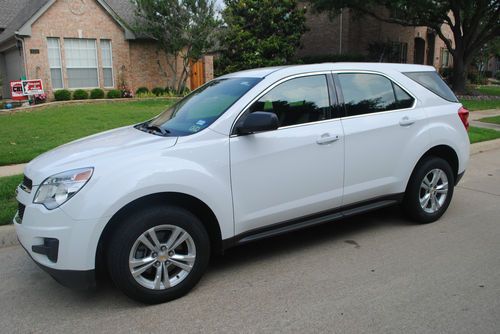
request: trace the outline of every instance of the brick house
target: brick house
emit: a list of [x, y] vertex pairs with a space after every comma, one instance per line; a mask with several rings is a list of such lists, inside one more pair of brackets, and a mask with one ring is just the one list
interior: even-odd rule
[[[0, 93], [5, 99], [10, 96], [9, 82], [24, 77], [31, 79], [39, 78], [43, 80], [45, 90], [50, 96], [55, 89], [97, 88], [108, 89], [118, 88], [125, 85], [133, 91], [143, 85], [150, 89], [157, 86], [164, 87], [171, 72], [167, 66], [165, 54], [159, 52], [153, 41], [135, 35], [131, 28], [135, 21], [134, 8], [129, 0], [1, 0], [0, 5], [0, 73], [2, 77], [3, 89]], [[206, 56], [196, 64], [197, 71], [196, 84], [213, 78], [213, 61], [211, 56]], [[188, 85], [192, 84], [188, 77]]]
[[[297, 53], [297, 57], [328, 55], [358, 55], [366, 57], [371, 57], [370, 61], [376, 61], [423, 64], [431, 65], [439, 69], [451, 66], [452, 58], [443, 41], [430, 29], [426, 27], [405, 27], [395, 24], [385, 23], [370, 16], [357, 14], [349, 9], [343, 9], [341, 13], [331, 20], [326, 13], [318, 13], [308, 10], [306, 14], [306, 24], [310, 30], [303, 35], [301, 42], [303, 46]], [[443, 33], [453, 42], [453, 37], [451, 29]]]

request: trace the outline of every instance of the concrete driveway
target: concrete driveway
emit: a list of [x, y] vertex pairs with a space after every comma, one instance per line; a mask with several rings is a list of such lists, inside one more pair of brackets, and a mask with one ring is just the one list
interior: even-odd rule
[[186, 297], [164, 305], [144, 306], [131, 301], [109, 284], [94, 292], [75, 292], [60, 286], [37, 267], [19, 246], [0, 249], [0, 333], [48, 332], [53, 333], [149, 332], [168, 333], [273, 333], [278, 332], [335, 333], [500, 333], [500, 149], [473, 156], [470, 168], [456, 192], [449, 210], [439, 222], [428, 225], [414, 225], [401, 218], [397, 207], [232, 249], [226, 256], [213, 260], [209, 271], [197, 287]]

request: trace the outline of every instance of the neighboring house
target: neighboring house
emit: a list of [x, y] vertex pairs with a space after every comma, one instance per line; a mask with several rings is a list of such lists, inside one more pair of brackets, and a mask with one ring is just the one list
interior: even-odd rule
[[[142, 85], [151, 89], [156, 86], [166, 87], [166, 77], [172, 75], [167, 65], [165, 55], [157, 49], [154, 41], [136, 36], [131, 29], [135, 21], [134, 8], [129, 0], [0, 0], [0, 71], [3, 80], [3, 97], [10, 97], [9, 82], [24, 77], [30, 79], [41, 78], [45, 89], [50, 96], [54, 90], [63, 88], [72, 90], [79, 88], [89, 89], [99, 87], [105, 89], [120, 88], [125, 85], [133, 91]], [[213, 78], [213, 61], [211, 56], [204, 56], [202, 62], [196, 64], [196, 76], [192, 83], [197, 85]]]
[[[443, 41], [430, 29], [426, 27], [404, 27], [400, 25], [385, 23], [370, 16], [357, 14], [349, 9], [343, 9], [341, 14], [330, 20], [326, 13], [317, 14], [308, 8], [306, 15], [306, 24], [310, 30], [302, 36], [302, 47], [297, 53], [297, 57], [335, 55], [362, 55], [373, 61], [424, 64], [431, 65], [439, 69], [452, 66], [452, 58]], [[444, 35], [452, 40], [452, 33], [449, 29]]]

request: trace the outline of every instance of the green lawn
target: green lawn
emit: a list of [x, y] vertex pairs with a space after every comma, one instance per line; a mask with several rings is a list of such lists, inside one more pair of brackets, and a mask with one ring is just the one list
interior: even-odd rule
[[474, 143], [491, 140], [495, 139], [500, 138], [500, 131], [498, 131], [491, 129], [480, 128], [474, 127], [470, 127], [468, 133], [469, 133], [470, 143]]
[[22, 180], [22, 175], [15, 175], [17, 176], [3, 177], [0, 178], [0, 225], [10, 224], [17, 210], [17, 203], [15, 199], [15, 190], [17, 186]]
[[464, 107], [471, 111], [479, 110], [496, 109], [500, 109], [500, 99], [496, 100], [465, 100], [463, 99], [459, 101], [464, 105]]
[[484, 85], [476, 88], [476, 90], [482, 94], [487, 95], [489, 95], [500, 96], [500, 86], [498, 85]]
[[495, 116], [491, 117], [486, 117], [479, 120], [482, 122], [484, 122], [496, 124], [500, 124], [500, 116]]
[[11, 114], [0, 115], [0, 166], [27, 162], [40, 154], [60, 145], [79, 138], [110, 129], [136, 123], [151, 118], [175, 102], [174, 99], [147, 99], [139, 101], [108, 103], [80, 104], [71, 104], [59, 106], [49, 106], [43, 110], [23, 111]]

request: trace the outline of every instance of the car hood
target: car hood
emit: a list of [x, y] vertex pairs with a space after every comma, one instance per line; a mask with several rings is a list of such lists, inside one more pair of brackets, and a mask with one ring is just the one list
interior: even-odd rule
[[141, 131], [131, 126], [126, 127], [120, 128], [100, 133], [71, 142], [58, 147], [39, 156], [30, 162], [25, 168], [25, 174], [32, 179], [35, 185], [40, 183], [48, 176], [74, 168], [91, 167], [95, 167], [100, 164], [107, 163], [116, 163], [126, 158], [128, 154], [139, 154], [155, 150], [165, 149], [174, 146], [178, 137], [167, 137], [159, 136]]

